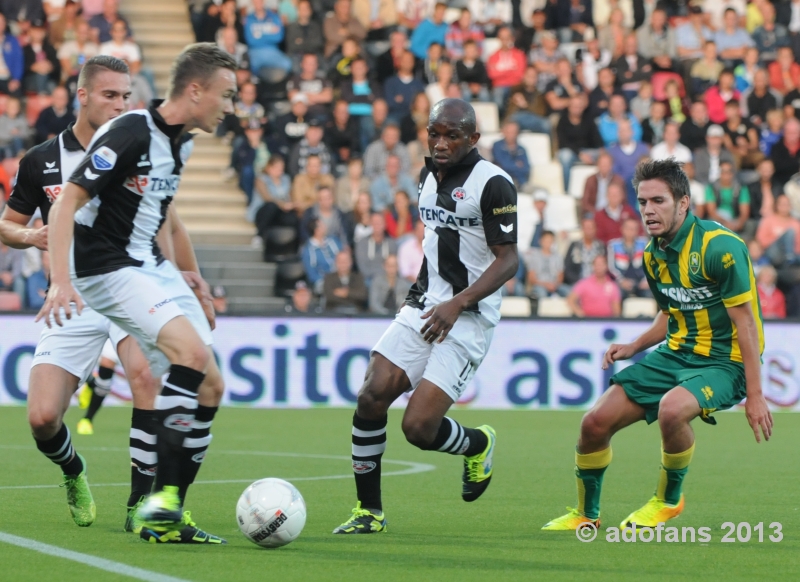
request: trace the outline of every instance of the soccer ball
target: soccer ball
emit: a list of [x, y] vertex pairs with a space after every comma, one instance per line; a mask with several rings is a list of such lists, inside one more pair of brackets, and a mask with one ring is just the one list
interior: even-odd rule
[[290, 482], [276, 478], [265, 478], [255, 482], [246, 488], [238, 500], [236, 512], [237, 522], [242, 533], [251, 541], [259, 546], [272, 548], [284, 546], [295, 540], [302, 532], [306, 519], [306, 507], [302, 495]]

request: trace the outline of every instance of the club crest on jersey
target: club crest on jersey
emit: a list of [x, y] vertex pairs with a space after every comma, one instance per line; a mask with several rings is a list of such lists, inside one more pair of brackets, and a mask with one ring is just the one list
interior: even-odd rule
[[149, 182], [148, 177], [146, 176], [130, 176], [124, 183], [125, 188], [136, 194], [143, 195], [144, 192]]
[[43, 188], [44, 192], [48, 199], [50, 203], [54, 203], [56, 199], [60, 194], [62, 189], [62, 185], [55, 185], [53, 186], [44, 186]]
[[700, 254], [697, 252], [692, 252], [689, 256], [689, 267], [692, 274], [698, 274], [700, 267]]
[[466, 199], [467, 193], [465, 189], [461, 187], [457, 187], [453, 189], [451, 195], [452, 199], [456, 201], [462, 201]]
[[117, 160], [117, 154], [109, 148], [104, 146], [100, 148], [92, 154], [91, 159], [93, 165], [96, 169], [104, 171], [109, 170], [114, 167]]

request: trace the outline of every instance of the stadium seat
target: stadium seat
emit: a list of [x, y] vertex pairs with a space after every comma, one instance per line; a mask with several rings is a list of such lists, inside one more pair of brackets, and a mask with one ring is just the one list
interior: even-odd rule
[[622, 316], [625, 318], [652, 318], [656, 315], [658, 308], [655, 300], [651, 298], [630, 297], [623, 301], [622, 310]]
[[547, 223], [550, 229], [556, 232], [565, 231], [570, 231], [578, 229], [576, 202], [573, 198], [566, 196], [549, 196], [546, 210], [547, 216]]
[[563, 180], [563, 171], [560, 163], [556, 161], [552, 161], [536, 164], [531, 163], [531, 176], [528, 187], [532, 187], [537, 186], [545, 189], [552, 195], [561, 195], [564, 193]]
[[500, 313], [502, 317], [531, 317], [531, 301], [526, 297], [519, 297], [507, 296], [502, 298]]
[[472, 102], [478, 123], [478, 131], [482, 133], [495, 133], [499, 132], [500, 128], [498, 106], [493, 102]]
[[653, 98], [655, 100], [662, 101], [666, 99], [665, 87], [666, 83], [672, 80], [676, 82], [678, 86], [679, 95], [683, 98], [686, 94], [683, 79], [678, 73], [670, 72], [659, 72], [653, 74], [651, 79]]
[[296, 256], [298, 251], [298, 233], [296, 228], [292, 227], [274, 227], [268, 229], [265, 234], [264, 249], [264, 260], [267, 262], [279, 262]]
[[485, 158], [491, 161], [493, 160], [492, 155], [492, 147], [494, 143], [504, 138], [501, 132], [482, 132], [477, 145], [479, 152]]
[[572, 317], [572, 312], [565, 298], [558, 297], [547, 297], [538, 299], [538, 315], [541, 317]]
[[583, 197], [586, 180], [591, 176], [597, 173], [598, 171], [596, 166], [577, 164], [571, 168], [570, 177], [569, 195], [580, 201]]
[[457, 7], [453, 7], [451, 6], [446, 9], [444, 16], [444, 23], [451, 24], [459, 19], [461, 14], [462, 9]]
[[296, 283], [305, 278], [305, 271], [302, 262], [297, 258], [292, 260], [284, 261], [277, 264], [275, 286], [275, 295], [279, 297], [289, 297], [294, 290]]
[[525, 251], [529, 248], [533, 235], [535, 227], [538, 223], [540, 219], [533, 204], [533, 198], [531, 194], [519, 193], [517, 199], [518, 242], [518, 246], [521, 251]]
[[539, 164], [549, 163], [552, 161], [550, 136], [545, 134], [539, 133], [524, 132], [519, 134], [518, 142], [526, 151], [529, 162], [533, 167]]
[[21, 297], [17, 293], [11, 292], [0, 292], [0, 312], [5, 311], [20, 311], [22, 307]]
[[500, 40], [496, 38], [487, 38], [483, 40], [482, 59], [485, 63], [490, 56], [500, 49], [502, 44]]

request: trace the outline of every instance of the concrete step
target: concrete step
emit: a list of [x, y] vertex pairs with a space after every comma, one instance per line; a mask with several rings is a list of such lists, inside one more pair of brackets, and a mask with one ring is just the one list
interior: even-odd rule
[[244, 233], [239, 231], [221, 232], [193, 231], [188, 227], [190, 238], [193, 244], [220, 245], [244, 245], [249, 244], [256, 232], [248, 233]]
[[257, 265], [268, 265], [263, 260], [263, 252], [248, 245], [230, 245], [226, 246], [202, 244], [197, 244], [194, 248], [198, 261], [201, 265], [207, 263], [212, 265], [222, 263], [240, 264], [245, 263], [254, 263]]
[[136, 24], [135, 30], [136, 36], [141, 31], [148, 31], [159, 32], [165, 35], [170, 35], [173, 31], [185, 29], [187, 32], [191, 32], [191, 27], [189, 23], [188, 18], [184, 18], [182, 14], [180, 18], [176, 15], [173, 17], [169, 15], [159, 15], [158, 18], [143, 18], [137, 17], [132, 20], [131, 25]]
[[212, 154], [200, 152], [196, 154], [193, 153], [189, 158], [186, 164], [186, 172], [194, 168], [207, 170], [216, 169], [220, 171], [230, 166], [230, 155], [225, 156], [217, 154]]
[[244, 200], [244, 194], [237, 189], [234, 185], [226, 184], [224, 188], [222, 186], [218, 189], [212, 188], [204, 190], [184, 189], [179, 189], [175, 202], [179, 208], [183, 208], [189, 205], [198, 205], [213, 204], [228, 200], [233, 201]]
[[[274, 282], [276, 267], [275, 263], [255, 263], [251, 261], [243, 262], [234, 262], [226, 260], [218, 262], [210, 261], [203, 261], [201, 265], [201, 269], [204, 276], [208, 279], [248, 279], [269, 282], [270, 285]], [[260, 260], [260, 252], [258, 256]]]
[[184, 2], [165, 2], [143, 1], [142, 0], [132, 1], [129, 0], [124, 2], [119, 11], [127, 18], [134, 20], [137, 18], [157, 18], [160, 20], [172, 17], [176, 19], [181, 18], [185, 21], [188, 21], [188, 13], [187, 8]]
[[193, 206], [183, 206], [178, 209], [179, 215], [182, 221], [186, 224], [215, 219], [222, 220], [239, 220], [245, 215], [245, 208], [237, 207], [206, 207], [199, 205]]
[[244, 279], [217, 279], [207, 278], [208, 283], [213, 287], [217, 285], [221, 285], [225, 287], [228, 298], [268, 298], [274, 296], [274, 282]]
[[[204, 183], [235, 184], [235, 182], [223, 180], [222, 172], [220, 170], [212, 169], [202, 166], [191, 165], [186, 167], [182, 176], [182, 185], [188, 183]], [[214, 154], [220, 157], [225, 157], [222, 155]]]
[[179, 198], [197, 197], [202, 198], [207, 198], [207, 194], [215, 195], [211, 200], [218, 199], [245, 200], [245, 195], [238, 187], [237, 182], [224, 182], [218, 179], [214, 180], [203, 180], [192, 177], [188, 172], [186, 176], [182, 179], [181, 186], [182, 194]]
[[232, 315], [262, 315], [266, 313], [285, 313], [286, 300], [282, 298], [271, 297], [269, 298], [228, 298], [228, 312]]

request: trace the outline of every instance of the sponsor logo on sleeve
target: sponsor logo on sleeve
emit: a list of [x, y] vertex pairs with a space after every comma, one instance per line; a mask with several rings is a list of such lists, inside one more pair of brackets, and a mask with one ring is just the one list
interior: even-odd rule
[[508, 214], [512, 214], [517, 212], [517, 206], [509, 204], [509, 205], [502, 207], [493, 209], [493, 215], [497, 216], [498, 215]]
[[86, 168], [84, 175], [88, 180], [96, 180], [99, 176], [99, 174], [92, 173], [89, 169], [90, 168]]
[[46, 169], [44, 171], [43, 169], [43, 174], [47, 174], [56, 173], [60, 171], [60, 169], [56, 167], [56, 162], [54, 161], [52, 162], [45, 162]]
[[514, 230], [514, 225], [512, 224], [508, 224], [510, 225], [500, 225], [500, 229], [504, 232], [506, 233], [510, 233]]
[[114, 167], [117, 160], [117, 155], [114, 151], [104, 145], [91, 155], [91, 160], [93, 165], [97, 170], [106, 171]]
[[141, 167], [150, 166], [150, 162], [148, 159], [148, 154], [146, 153], [141, 156], [140, 155], [140, 160], [137, 164], [137, 167]]
[[735, 260], [732, 255], [731, 253], [727, 253], [723, 255], [722, 260], [723, 266], [726, 270], [735, 264]]

